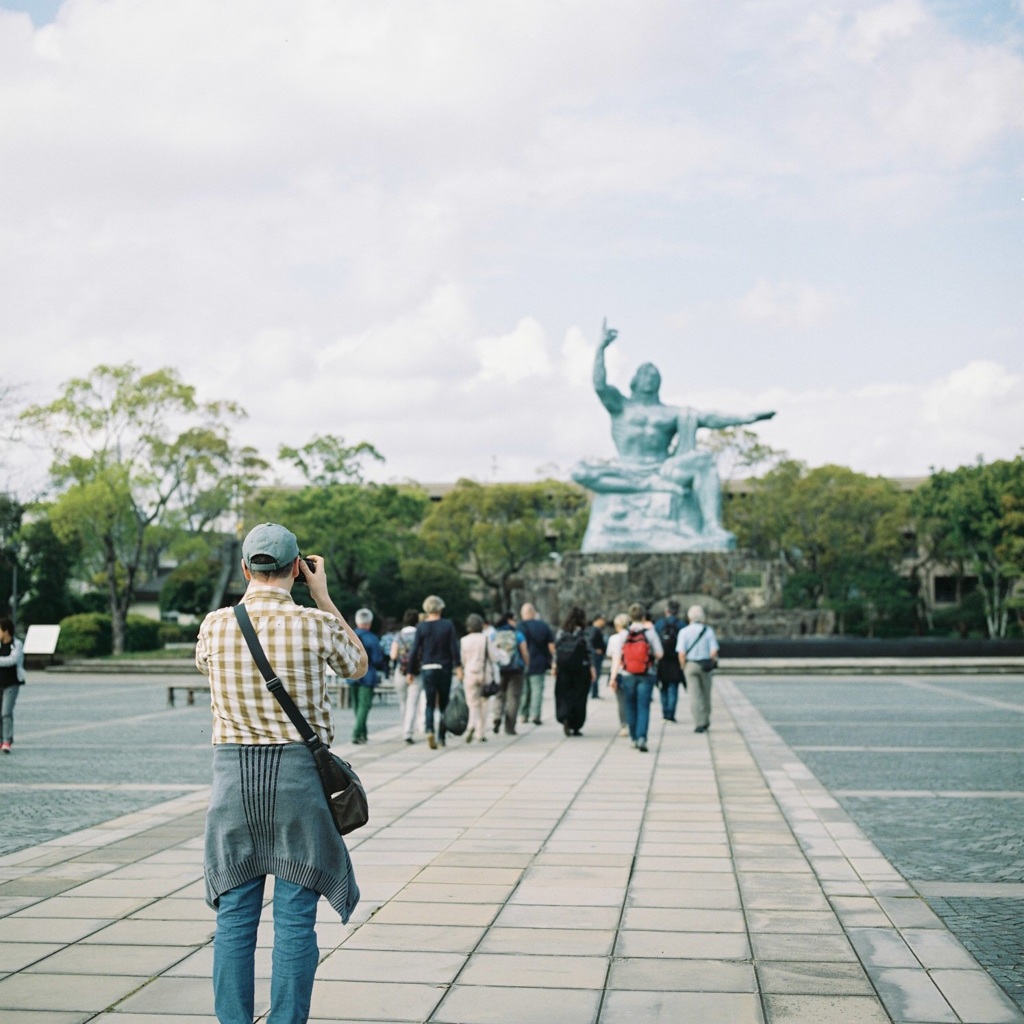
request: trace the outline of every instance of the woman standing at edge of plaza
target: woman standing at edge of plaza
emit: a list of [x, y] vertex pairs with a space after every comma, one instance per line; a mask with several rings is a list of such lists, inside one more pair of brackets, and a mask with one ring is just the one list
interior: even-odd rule
[[676, 650], [685, 676], [696, 733], [704, 733], [710, 728], [711, 694], [714, 667], [719, 651], [718, 639], [713, 629], [706, 624], [705, 612], [701, 606], [693, 605], [687, 611], [688, 625], [679, 631]]
[[481, 742], [486, 742], [486, 713], [488, 698], [483, 695], [484, 685], [494, 680], [499, 654], [493, 640], [483, 632], [484, 621], [480, 615], [474, 613], [468, 616], [466, 622], [467, 634], [460, 640], [460, 655], [463, 667], [463, 685], [469, 712], [468, 726], [465, 739], [469, 743], [477, 733]]
[[9, 617], [0, 618], [0, 714], [2, 714], [2, 730], [0, 730], [0, 752], [10, 755], [14, 738], [13, 723], [13, 713], [20, 686], [25, 683], [23, 643], [14, 635], [15, 624]]
[[594, 657], [586, 632], [587, 622], [584, 610], [575, 605], [570, 610], [555, 638], [556, 657], [553, 669], [555, 676], [554, 696], [557, 720], [562, 724], [565, 735], [580, 736], [582, 727], [585, 723], [591, 685], [595, 682]]
[[[422, 602], [426, 618], [418, 624], [409, 659], [407, 679], [411, 684], [417, 674], [421, 674], [424, 694], [426, 698], [425, 723], [428, 744], [432, 750], [445, 745], [445, 733], [444, 712], [448, 705], [453, 671], [462, 679], [462, 672], [458, 638], [451, 620], [442, 619], [441, 614], [445, 606], [444, 601], [436, 595], [430, 595]], [[440, 712], [440, 724], [436, 740], [434, 722], [435, 706]]]

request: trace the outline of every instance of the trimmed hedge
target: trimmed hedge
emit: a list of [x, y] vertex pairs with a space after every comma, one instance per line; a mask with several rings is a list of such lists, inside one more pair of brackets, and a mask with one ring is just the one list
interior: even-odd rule
[[[112, 651], [112, 624], [110, 614], [90, 612], [71, 616], [62, 620], [58, 649], [60, 654], [76, 657], [97, 657], [110, 655]], [[126, 622], [125, 647], [127, 651], [148, 651], [161, 649], [165, 642], [161, 632], [163, 623], [138, 615], [128, 615]]]

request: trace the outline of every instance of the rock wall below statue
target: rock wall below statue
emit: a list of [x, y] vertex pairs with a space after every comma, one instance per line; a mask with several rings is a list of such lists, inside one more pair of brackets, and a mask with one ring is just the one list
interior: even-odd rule
[[610, 619], [635, 601], [643, 603], [655, 618], [663, 612], [667, 600], [678, 600], [683, 617], [690, 604], [702, 604], [709, 621], [722, 636], [795, 637], [833, 632], [833, 614], [825, 611], [782, 609], [782, 573], [779, 564], [749, 557], [739, 552], [668, 554], [653, 553], [589, 554], [574, 552], [563, 555], [560, 564], [541, 566], [524, 576], [522, 588], [514, 592], [516, 608], [526, 599], [535, 604], [541, 616], [556, 627], [574, 604], [583, 607], [589, 619], [599, 612]]

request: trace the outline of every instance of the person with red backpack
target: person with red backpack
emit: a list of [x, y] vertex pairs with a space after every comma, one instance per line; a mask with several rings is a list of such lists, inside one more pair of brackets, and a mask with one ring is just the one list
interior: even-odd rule
[[663, 655], [663, 648], [657, 633], [647, 618], [645, 608], [639, 603], [632, 603], [628, 610], [631, 622], [622, 643], [621, 653], [613, 664], [612, 673], [616, 687], [622, 687], [625, 697], [627, 723], [630, 737], [636, 749], [642, 752], [648, 751], [647, 740], [651, 702], [656, 680], [656, 665]]

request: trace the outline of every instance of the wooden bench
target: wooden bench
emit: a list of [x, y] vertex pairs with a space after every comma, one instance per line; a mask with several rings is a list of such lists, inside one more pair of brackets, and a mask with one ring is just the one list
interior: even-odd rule
[[195, 693], [200, 693], [209, 694], [210, 688], [208, 683], [200, 683], [176, 684], [168, 685], [167, 690], [167, 705], [171, 707], [175, 706], [175, 691], [183, 691], [186, 696], [186, 703], [189, 705], [195, 705]]

